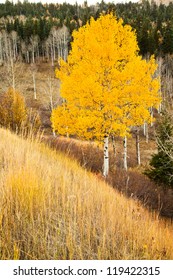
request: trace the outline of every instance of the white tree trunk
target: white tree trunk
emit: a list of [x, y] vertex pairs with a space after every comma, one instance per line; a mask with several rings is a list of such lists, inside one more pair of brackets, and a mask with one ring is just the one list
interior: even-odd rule
[[144, 131], [144, 135], [146, 138], [146, 143], [148, 143], [149, 136], [148, 133], [148, 126], [147, 122], [144, 122], [143, 131]]
[[26, 54], [27, 60], [28, 65], [30, 63], [29, 52], [27, 49], [27, 56]]
[[56, 137], [56, 134], [54, 130], [53, 131], [53, 136]]
[[103, 172], [103, 176], [106, 177], [108, 176], [109, 170], [109, 152], [108, 148], [109, 138], [110, 137], [106, 136], [104, 138], [104, 157]]
[[139, 127], [136, 132], [136, 149], [137, 163], [139, 166], [141, 164], [140, 151], [140, 147], [139, 132]]
[[160, 103], [158, 107], [158, 113], [160, 116], [160, 114], [162, 110], [162, 103]]
[[124, 168], [127, 172], [128, 167], [127, 169], [127, 137], [125, 136], [123, 141], [124, 151]]
[[34, 65], [35, 61], [35, 51], [33, 46], [32, 51], [32, 62]]
[[146, 136], [146, 122], [144, 120], [143, 129], [143, 135]]
[[153, 118], [153, 108], [151, 106], [151, 127], [153, 127], [153, 120], [152, 122]]
[[54, 67], [54, 61], [53, 48], [51, 44], [51, 57], [52, 63], [52, 67]]

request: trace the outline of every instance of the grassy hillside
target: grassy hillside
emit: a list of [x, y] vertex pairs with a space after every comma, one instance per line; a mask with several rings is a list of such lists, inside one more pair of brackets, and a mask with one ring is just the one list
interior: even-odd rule
[[0, 252], [0, 259], [173, 259], [173, 245], [171, 225], [159, 220], [156, 215], [149, 213], [136, 202], [121, 195], [92, 174], [85, 171], [75, 162], [38, 143], [30, 140], [24, 140], [9, 132], [1, 129], [0, 134]]

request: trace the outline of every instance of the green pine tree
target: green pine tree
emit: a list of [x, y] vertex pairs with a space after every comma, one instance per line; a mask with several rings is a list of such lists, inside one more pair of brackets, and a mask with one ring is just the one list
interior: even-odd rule
[[156, 139], [158, 148], [158, 152], [152, 156], [150, 163], [150, 167], [144, 172], [148, 177], [158, 183], [162, 184], [166, 187], [173, 187], [173, 137], [173, 125], [171, 117], [168, 112], [164, 111], [158, 125]]

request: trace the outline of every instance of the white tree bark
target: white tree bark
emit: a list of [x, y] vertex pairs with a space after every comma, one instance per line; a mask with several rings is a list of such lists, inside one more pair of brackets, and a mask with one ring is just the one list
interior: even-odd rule
[[109, 149], [108, 151], [109, 138], [110, 137], [106, 136], [104, 138], [104, 157], [103, 172], [103, 176], [106, 177], [108, 176], [109, 170]]
[[139, 166], [141, 164], [140, 149], [140, 145], [139, 132], [139, 128], [137, 128], [136, 133], [136, 149], [137, 163]]
[[37, 94], [36, 83], [36, 78], [37, 66], [35, 64], [31, 64], [30, 67], [30, 71], [32, 75], [33, 86], [34, 92], [34, 100], [38, 99], [37, 98]]
[[124, 151], [124, 155], [123, 160], [124, 158], [124, 168], [127, 172], [128, 167], [127, 166], [127, 137], [125, 136], [123, 141]]
[[15, 80], [15, 76], [14, 63], [13, 58], [11, 58], [11, 67], [12, 81], [12, 86], [15, 91], [15, 83], [16, 85]]
[[153, 120], [152, 122], [153, 118], [153, 107], [150, 108], [151, 120], [151, 127], [153, 127]]
[[149, 136], [148, 133], [148, 126], [147, 122], [144, 122], [143, 128], [144, 134], [144, 135], [146, 138], [146, 143], [148, 143]]
[[17, 32], [13, 30], [10, 35], [12, 40], [13, 52], [13, 56], [15, 62], [17, 58], [17, 43], [18, 37]]
[[51, 47], [51, 55], [52, 67], [54, 67], [54, 61], [53, 48], [52, 43], [50, 47]]
[[32, 48], [32, 62], [34, 65], [35, 61], [35, 56], [37, 53], [38, 46], [39, 42], [39, 38], [38, 35], [33, 35], [30, 37], [30, 41]]

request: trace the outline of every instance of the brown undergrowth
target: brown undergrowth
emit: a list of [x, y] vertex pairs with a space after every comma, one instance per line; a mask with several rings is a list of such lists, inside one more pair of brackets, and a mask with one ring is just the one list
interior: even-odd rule
[[[108, 178], [105, 180], [110, 184], [128, 197], [132, 197], [139, 200], [147, 207], [154, 210], [157, 210], [160, 215], [171, 218], [173, 217], [173, 189], [164, 189], [153, 182], [146, 177], [142, 172], [146, 163], [155, 149], [154, 143], [152, 142], [149, 144], [144, 141], [141, 142], [142, 150], [141, 148], [142, 153], [141, 157], [144, 164], [141, 168], [137, 167], [135, 155], [135, 148], [134, 139], [130, 139], [128, 155], [128, 160], [129, 170], [126, 172], [123, 168], [123, 153], [121, 140], [117, 138], [117, 150], [116, 157], [111, 149], [110, 156], [110, 172]], [[98, 146], [94, 143], [84, 142], [73, 139], [62, 137], [49, 137], [45, 139], [49, 144], [52, 147], [59, 151], [63, 152], [72, 158], [77, 160], [81, 166], [92, 172], [96, 173], [101, 178], [103, 159], [103, 150]]]

